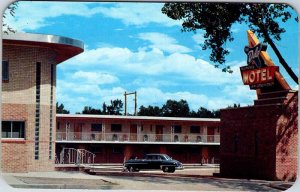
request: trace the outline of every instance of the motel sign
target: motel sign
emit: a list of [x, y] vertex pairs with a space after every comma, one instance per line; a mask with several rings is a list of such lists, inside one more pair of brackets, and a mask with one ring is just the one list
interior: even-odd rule
[[240, 67], [242, 78], [244, 85], [249, 85], [251, 90], [252, 89], [256, 89], [264, 87], [266, 87], [274, 85], [275, 76], [275, 72], [280, 70], [278, 66], [266, 66], [263, 61], [260, 57], [260, 52], [262, 51], [266, 51], [268, 45], [259, 43], [255, 46], [250, 48], [251, 47], [245, 46], [244, 50], [247, 55], [247, 66], [244, 66]]

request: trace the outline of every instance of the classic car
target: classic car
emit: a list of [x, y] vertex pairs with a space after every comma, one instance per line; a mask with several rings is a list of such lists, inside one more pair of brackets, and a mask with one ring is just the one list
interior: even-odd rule
[[175, 169], [183, 169], [183, 167], [182, 163], [176, 160], [173, 160], [172, 158], [165, 154], [146, 154], [143, 159], [131, 159], [125, 162], [124, 165], [124, 169], [128, 170], [129, 172], [133, 172], [141, 170], [150, 169], [160, 169], [164, 172], [175, 172]]

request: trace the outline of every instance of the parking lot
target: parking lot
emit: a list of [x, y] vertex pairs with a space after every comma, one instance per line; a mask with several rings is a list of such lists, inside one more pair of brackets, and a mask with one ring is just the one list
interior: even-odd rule
[[72, 171], [64, 172], [60, 171], [48, 172], [14, 173], [3, 173], [5, 181], [11, 186], [18, 188], [35, 188], [58, 189], [95, 189], [99, 190], [103, 189], [118, 190], [156, 190], [161, 191], [165, 190], [178, 191], [282, 191], [284, 188], [275, 187], [285, 184], [286, 188], [292, 185], [291, 183], [260, 180], [234, 179], [214, 177], [211, 174], [219, 169], [215, 167], [199, 167], [197, 168], [189, 168], [182, 170], [178, 170], [174, 173], [164, 173], [161, 171], [143, 171], [131, 173], [129, 172], [124, 172], [118, 169], [102, 171], [95, 175], [91, 175], [83, 172]]

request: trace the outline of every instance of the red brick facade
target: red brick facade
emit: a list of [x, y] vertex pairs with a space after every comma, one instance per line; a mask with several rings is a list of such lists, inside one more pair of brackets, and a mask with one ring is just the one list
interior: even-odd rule
[[277, 180], [295, 180], [297, 172], [297, 158], [298, 118], [298, 92], [289, 92], [282, 101], [278, 101], [273, 97], [272, 99], [260, 98], [256, 100], [254, 106], [231, 109], [227, 109], [221, 110], [221, 118], [220, 159], [220, 172], [222, 176], [250, 178]]
[[[8, 138], [2, 139], [2, 170], [5, 172], [17, 172], [40, 171], [49, 171], [54, 170], [54, 158], [49, 159], [49, 155], [50, 105], [50, 65], [56, 63], [54, 59], [56, 55], [54, 52], [47, 48], [39, 48], [10, 45], [4, 45], [3, 54], [3, 60], [9, 60], [9, 80], [2, 83], [2, 121], [25, 121], [25, 138]], [[35, 120], [36, 112], [36, 93], [35, 86], [36, 62], [41, 62], [41, 93], [40, 110], [39, 155], [39, 159], [35, 160], [34, 157]], [[55, 149], [55, 143], [52, 141], [53, 149]], [[52, 150], [53, 158], [56, 152]], [[54, 112], [53, 117], [55, 124], [55, 114]], [[55, 106], [51, 109], [55, 112]]]
[[[55, 106], [56, 100], [55, 94], [56, 80], [56, 64], [73, 56], [83, 51], [80, 47], [74, 47], [70, 45], [66, 45], [62, 42], [57, 43], [55, 39], [63, 40], [58, 38], [53, 38], [53, 36], [30, 34], [16, 34], [4, 36], [3, 43], [3, 55], [2, 60], [8, 64], [8, 71], [6, 71], [8, 79], [2, 80], [2, 101], [1, 120], [5, 122], [7, 126], [5, 132], [2, 130], [1, 149], [2, 147], [1, 160], [1, 169], [5, 172], [54, 171], [55, 151], [55, 138], [56, 132], [55, 128], [56, 120]], [[14, 123], [19, 123], [23, 126], [13, 128]], [[51, 122], [53, 126], [50, 128]], [[10, 132], [8, 130], [10, 125]]]

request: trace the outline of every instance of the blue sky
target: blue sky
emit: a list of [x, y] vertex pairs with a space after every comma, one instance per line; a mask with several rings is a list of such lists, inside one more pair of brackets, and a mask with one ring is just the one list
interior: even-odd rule
[[[181, 33], [181, 25], [179, 21], [172, 20], [161, 13], [162, 3], [118, 3], [38, 2], [19, 2], [15, 17], [9, 17], [6, 22], [12, 26], [19, 32], [50, 34], [69, 37], [83, 41], [85, 45], [85, 51], [79, 55], [57, 66], [57, 101], [64, 104], [71, 113], [81, 112], [84, 106], [91, 106], [95, 108], [100, 108], [103, 102], [109, 103], [112, 99], [120, 99], [124, 101], [124, 92], [137, 91], [137, 99], [138, 107], [142, 105], [146, 106], [150, 105], [161, 106], [168, 99], [178, 100], [183, 99], [187, 100], [192, 110], [197, 110], [200, 106], [213, 110], [226, 107], [239, 102], [242, 106], [251, 105], [256, 97], [255, 92], [242, 84], [239, 67], [246, 65], [246, 56], [243, 50], [247, 42], [246, 30], [248, 29], [246, 25], [235, 24], [232, 29], [235, 40], [226, 45], [231, 51], [225, 64], [232, 67], [234, 74], [223, 73], [220, 69], [216, 69], [209, 59], [209, 51], [202, 51], [199, 44], [203, 43], [203, 31]], [[280, 51], [295, 73], [298, 74], [298, 24], [293, 20], [281, 24], [286, 27], [287, 32], [282, 36], [282, 41], [276, 43]], [[298, 89], [279, 64], [282, 73], [292, 88]], [[134, 103], [133, 98], [129, 96], [128, 101], [129, 112], [132, 113]], [[278, 61], [268, 46], [268, 52], [274, 62], [278, 65]]]

